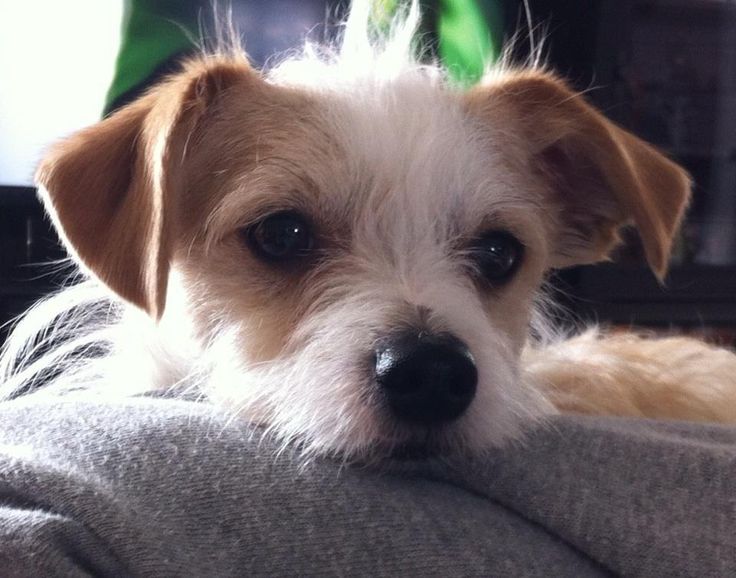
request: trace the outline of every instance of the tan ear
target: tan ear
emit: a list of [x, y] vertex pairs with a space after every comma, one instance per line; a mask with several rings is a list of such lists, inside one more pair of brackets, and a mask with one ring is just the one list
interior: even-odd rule
[[509, 144], [529, 152], [532, 165], [549, 183], [563, 224], [553, 266], [560, 267], [604, 260], [619, 240], [619, 227], [632, 220], [639, 232], [649, 265], [660, 279], [665, 275], [672, 243], [690, 198], [691, 183], [687, 173], [650, 145], [609, 121], [563, 82], [549, 73], [531, 70], [507, 73], [473, 89], [468, 96], [470, 107], [509, 124], [504, 126], [505, 134], [519, 136], [523, 141]]
[[163, 314], [172, 247], [172, 217], [175, 213], [180, 182], [180, 168], [185, 159], [187, 138], [221, 91], [253, 73], [244, 60], [221, 59], [191, 61], [182, 72], [154, 88], [144, 96], [99, 123], [80, 132], [53, 147], [41, 164], [36, 176], [41, 197], [70, 253], [89, 271], [124, 299], [141, 308], [157, 319]]

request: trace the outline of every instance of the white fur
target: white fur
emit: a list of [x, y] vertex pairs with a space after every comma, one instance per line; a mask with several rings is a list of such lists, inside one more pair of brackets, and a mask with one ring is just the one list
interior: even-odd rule
[[[352, 215], [350, 253], [340, 258], [350, 275], [333, 277], [317, 288], [312, 308], [276, 359], [255, 363], [244, 354], [244, 344], [259, 339], [259, 327], [229, 305], [237, 292], [237, 278], [202, 278], [204, 265], [179, 262], [171, 274], [165, 315], [158, 326], [141, 312], [118, 303], [92, 281], [66, 289], [32, 310], [18, 325], [0, 360], [3, 395], [9, 397], [32, 386], [52, 364], [60, 373], [40, 393], [50, 394], [84, 388], [85, 394], [124, 395], [156, 390], [203, 395], [232, 409], [233, 415], [259, 423], [286, 443], [299, 443], [307, 454], [325, 453], [362, 458], [430, 438], [436, 448], [451, 450], [483, 448], [520, 434], [521, 425], [555, 410], [525, 378], [517, 363], [539, 295], [534, 291], [515, 297], [514, 306], [487, 309], [468, 275], [469, 264], [453, 248], [456, 241], [490, 219], [517, 232], [538, 260], [536, 278], [540, 282], [549, 251], [544, 232], [554, 218], [543, 211], [541, 186], [509, 163], [503, 135], [482, 132], [465, 117], [439, 66], [418, 64], [411, 52], [418, 13], [414, 2], [406, 19], [397, 21], [389, 38], [369, 40], [367, 4], [356, 3], [339, 48], [324, 49], [308, 44], [302, 55], [285, 60], [266, 74], [267, 82], [306, 90], [317, 102], [324, 102], [320, 123], [346, 153], [349, 161], [329, 170], [319, 165], [305, 168], [323, 194], [321, 212]], [[479, 366], [478, 393], [468, 412], [453, 424], [433, 432], [399, 424], [383, 413], [366, 367], [366, 357], [380, 336], [417, 317], [420, 307], [430, 310], [429, 327], [453, 332], [468, 344]], [[250, 179], [226, 197], [208, 220], [208, 249], [202, 259], [214, 258], [221, 233], [233, 228], [256, 188], [267, 188], [272, 169], [264, 168], [265, 176]], [[104, 355], [89, 355], [93, 345], [104, 344]], [[194, 320], [207, 319], [203, 330]]]

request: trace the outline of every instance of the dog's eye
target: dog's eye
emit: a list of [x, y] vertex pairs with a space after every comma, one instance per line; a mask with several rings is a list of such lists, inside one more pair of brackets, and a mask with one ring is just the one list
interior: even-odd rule
[[256, 255], [264, 261], [275, 262], [285, 262], [308, 256], [314, 245], [314, 239], [307, 220], [297, 212], [291, 211], [281, 211], [268, 216], [244, 230], [246, 240]]
[[501, 284], [509, 280], [517, 270], [522, 260], [524, 252], [524, 247], [520, 241], [510, 233], [505, 231], [491, 231], [479, 238], [472, 246], [471, 251], [477, 269], [486, 280], [496, 285]]

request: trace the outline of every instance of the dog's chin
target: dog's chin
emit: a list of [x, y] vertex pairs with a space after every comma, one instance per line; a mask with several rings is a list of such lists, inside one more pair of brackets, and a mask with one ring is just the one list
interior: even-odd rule
[[411, 461], [428, 459], [436, 457], [442, 454], [441, 448], [427, 443], [415, 442], [395, 446], [388, 452], [386, 458], [401, 461]]
[[434, 426], [412, 426], [410, 433], [395, 440], [385, 440], [374, 447], [373, 456], [378, 459], [385, 459], [401, 461], [413, 461], [434, 458], [463, 452], [454, 424]]

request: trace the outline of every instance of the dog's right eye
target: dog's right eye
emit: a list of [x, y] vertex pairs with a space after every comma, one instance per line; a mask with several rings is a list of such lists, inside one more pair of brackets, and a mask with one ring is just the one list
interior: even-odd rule
[[306, 218], [294, 211], [280, 211], [264, 218], [260, 221], [246, 228], [243, 232], [245, 240], [255, 255], [264, 261], [271, 262], [286, 262], [303, 258], [309, 255], [314, 246], [314, 238]]

